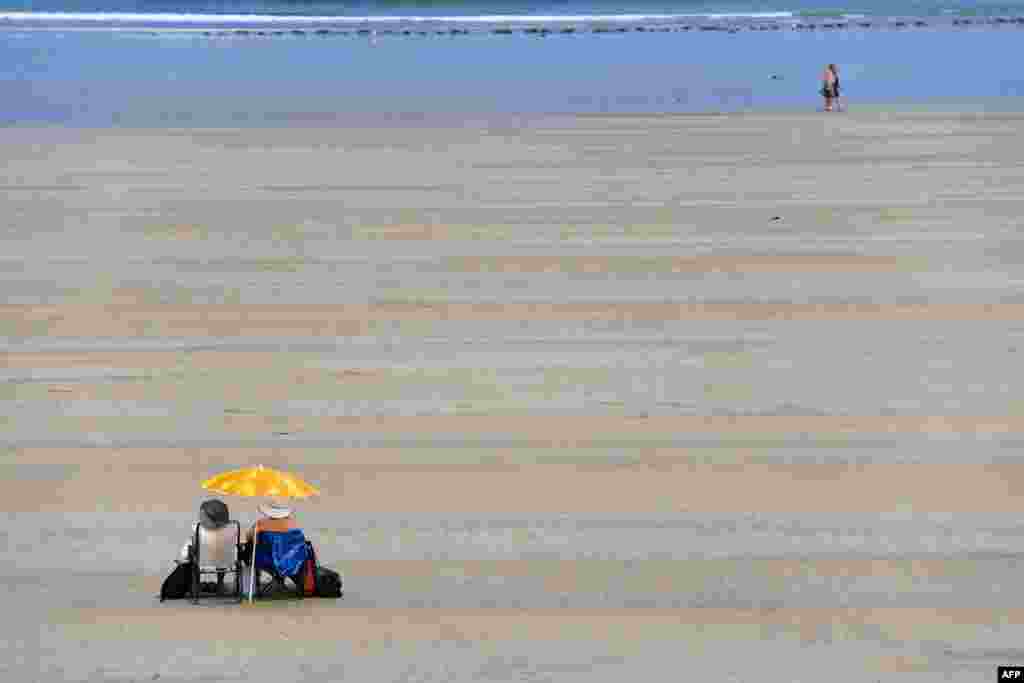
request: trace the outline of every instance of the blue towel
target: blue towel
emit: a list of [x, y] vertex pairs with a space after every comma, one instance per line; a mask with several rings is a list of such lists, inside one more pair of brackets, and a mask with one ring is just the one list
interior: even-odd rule
[[307, 557], [306, 540], [303, 531], [299, 529], [293, 529], [286, 532], [260, 531], [258, 535], [258, 540], [255, 550], [256, 567], [273, 571], [281, 575], [291, 577], [296, 575], [299, 571]]

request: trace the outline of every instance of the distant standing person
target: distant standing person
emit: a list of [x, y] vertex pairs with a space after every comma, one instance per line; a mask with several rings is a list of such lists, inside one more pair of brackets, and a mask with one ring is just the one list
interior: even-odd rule
[[828, 112], [833, 111], [833, 101], [838, 101], [839, 93], [839, 83], [837, 67], [833, 64], [828, 64], [825, 68], [822, 77], [822, 84], [821, 93], [824, 98], [825, 102], [824, 110]]
[[832, 72], [834, 78], [833, 83], [833, 92], [835, 109], [842, 112], [842, 108], [840, 98], [840, 81], [838, 67], [834, 64], [830, 64], [829, 68]]

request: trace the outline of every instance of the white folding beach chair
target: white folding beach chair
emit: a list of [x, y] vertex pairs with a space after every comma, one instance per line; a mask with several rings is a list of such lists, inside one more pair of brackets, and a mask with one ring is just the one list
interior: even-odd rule
[[216, 530], [204, 529], [197, 523], [190, 549], [189, 558], [192, 564], [192, 573], [191, 592], [194, 605], [199, 603], [203, 576], [214, 575], [218, 577], [218, 587], [226, 574], [234, 574], [234, 591], [231, 595], [238, 598], [239, 603], [242, 599], [241, 581], [242, 565], [241, 530], [239, 521], [232, 520], [226, 525]]

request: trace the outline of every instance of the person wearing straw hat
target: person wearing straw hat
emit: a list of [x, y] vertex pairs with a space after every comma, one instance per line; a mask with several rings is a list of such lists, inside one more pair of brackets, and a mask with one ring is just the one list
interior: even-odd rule
[[[284, 533], [301, 529], [292, 510], [286, 503], [285, 498], [273, 497], [256, 507], [261, 516], [246, 532], [246, 543], [252, 550], [252, 557], [257, 569], [272, 569], [267, 558], [262, 558], [256, 548], [250, 545], [263, 532]], [[243, 581], [252, 586], [254, 577], [248, 575], [251, 571], [251, 563], [248, 562], [243, 574]]]
[[246, 541], [251, 542], [256, 531], [269, 531], [284, 532], [300, 528], [292, 510], [286, 503], [284, 499], [278, 498], [271, 498], [270, 500], [257, 506], [257, 510], [263, 516], [246, 531]]

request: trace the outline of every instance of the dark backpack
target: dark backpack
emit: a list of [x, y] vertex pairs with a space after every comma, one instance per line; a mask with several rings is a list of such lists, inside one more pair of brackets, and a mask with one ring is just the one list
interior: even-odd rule
[[[340, 575], [332, 570], [319, 565], [313, 545], [310, 541], [306, 541], [307, 559], [303, 566], [300, 579], [304, 584], [304, 595], [309, 596], [332, 598], [342, 598], [342, 581]], [[312, 573], [311, 581], [307, 581], [306, 576], [307, 571]], [[310, 582], [312, 586], [310, 591]]]
[[339, 598], [343, 595], [342, 590], [343, 586], [341, 577], [338, 573], [328, 568], [321, 566], [317, 567], [316, 586], [316, 594], [318, 597], [333, 598]]
[[193, 566], [191, 562], [179, 563], [164, 581], [161, 588], [160, 599], [161, 602], [168, 599], [183, 599], [188, 595], [191, 589], [192, 579], [192, 570]]
[[317, 564], [315, 551], [311, 542], [307, 540], [306, 543], [307, 556], [301, 568], [299, 575], [296, 579], [296, 585], [301, 581], [302, 585], [302, 592], [304, 597], [316, 597], [316, 586]]

